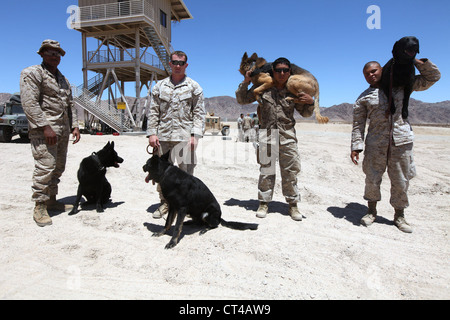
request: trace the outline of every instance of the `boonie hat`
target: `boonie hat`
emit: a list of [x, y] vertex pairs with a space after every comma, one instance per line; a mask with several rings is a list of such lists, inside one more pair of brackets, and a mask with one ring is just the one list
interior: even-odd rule
[[40, 48], [37, 52], [39, 55], [45, 49], [53, 49], [58, 51], [62, 54], [60, 55], [63, 56], [65, 55], [65, 51], [60, 47], [60, 43], [57, 41], [48, 39], [43, 41]]

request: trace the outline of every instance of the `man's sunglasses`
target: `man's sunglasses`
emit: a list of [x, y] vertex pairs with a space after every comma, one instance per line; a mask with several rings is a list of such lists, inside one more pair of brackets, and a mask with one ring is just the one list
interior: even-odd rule
[[61, 57], [61, 53], [57, 51], [49, 50], [47, 50], [41, 53], [44, 55], [49, 56]]
[[274, 72], [279, 73], [284, 72], [282, 73], [286, 73], [290, 72], [290, 69], [288, 68], [276, 68], [275, 67]]
[[186, 61], [176, 61], [172, 60], [171, 62], [173, 65], [184, 66], [186, 63]]

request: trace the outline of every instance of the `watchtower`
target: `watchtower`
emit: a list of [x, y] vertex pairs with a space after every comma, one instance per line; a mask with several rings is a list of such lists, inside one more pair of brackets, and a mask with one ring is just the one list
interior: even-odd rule
[[[165, 78], [170, 74], [169, 60], [170, 54], [173, 50], [171, 44], [171, 21], [179, 21], [193, 18], [182, 0], [78, 0], [77, 18], [72, 23], [72, 28], [82, 33], [83, 84], [73, 90], [75, 104], [85, 109], [85, 124], [88, 129], [98, 119], [118, 132], [135, 131], [141, 129], [148, 105], [152, 82]], [[127, 82], [135, 82], [135, 102], [125, 100], [125, 86]], [[140, 101], [142, 89], [145, 85], [149, 91], [142, 107]], [[89, 45], [96, 44], [93, 48], [88, 48], [88, 37], [98, 40], [90, 41]], [[89, 79], [88, 70], [98, 74]], [[103, 98], [106, 89], [108, 96], [107, 103]], [[116, 92], [120, 92], [120, 100]]]

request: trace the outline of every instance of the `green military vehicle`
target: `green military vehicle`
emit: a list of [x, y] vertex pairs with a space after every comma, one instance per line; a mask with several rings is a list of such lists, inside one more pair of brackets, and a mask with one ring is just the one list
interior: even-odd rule
[[14, 94], [10, 99], [0, 107], [0, 142], [11, 142], [12, 138], [15, 134], [19, 134], [22, 139], [28, 139], [28, 121], [22, 107], [20, 98], [20, 94]]

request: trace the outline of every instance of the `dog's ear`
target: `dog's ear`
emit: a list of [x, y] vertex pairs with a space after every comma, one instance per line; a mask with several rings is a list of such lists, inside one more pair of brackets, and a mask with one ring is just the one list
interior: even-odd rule
[[399, 41], [396, 41], [394, 45], [392, 50], [392, 54], [395, 55], [395, 51], [396, 52], [399, 45]]
[[245, 52], [242, 58], [242, 60], [244, 60], [248, 59], [248, 55], [247, 52]]
[[257, 68], [260, 68], [266, 64], [266, 60], [264, 58], [258, 57], [256, 60], [255, 64]]
[[111, 145], [112, 148], [114, 148], [114, 141], [112, 141], [110, 145]]
[[255, 53], [253, 53], [251, 57], [249, 58], [253, 60], [254, 60], [258, 59], [258, 55]]

